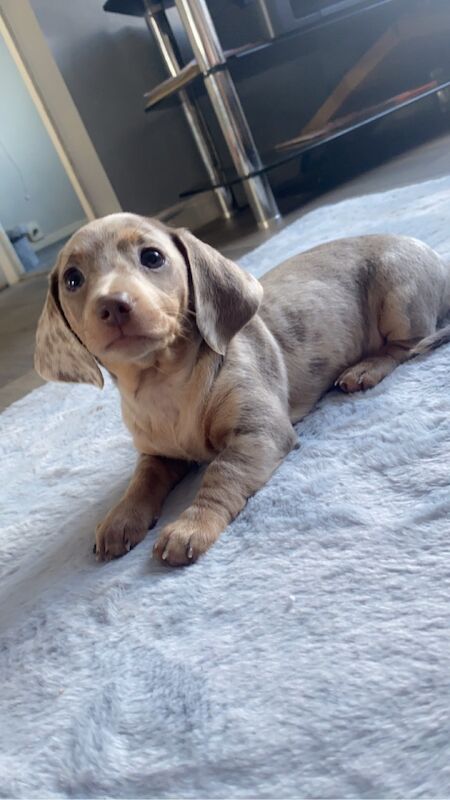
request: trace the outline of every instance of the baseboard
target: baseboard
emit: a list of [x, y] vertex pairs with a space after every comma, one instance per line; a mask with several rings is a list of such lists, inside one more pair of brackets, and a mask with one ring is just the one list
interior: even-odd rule
[[87, 219], [82, 219], [71, 223], [53, 232], [48, 234], [38, 241], [33, 244], [33, 249], [37, 252], [58, 242], [69, 237], [79, 229], [83, 225], [86, 223]]
[[213, 191], [195, 195], [179, 202], [157, 214], [157, 218], [173, 227], [185, 227], [194, 231], [215, 220], [222, 216], [220, 208], [213, 192]]

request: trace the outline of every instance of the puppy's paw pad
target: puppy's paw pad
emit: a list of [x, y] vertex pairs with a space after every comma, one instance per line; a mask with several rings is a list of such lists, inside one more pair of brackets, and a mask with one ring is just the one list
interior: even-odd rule
[[346, 373], [338, 379], [335, 384], [340, 390], [346, 393], [353, 393], [358, 391], [362, 391], [364, 387], [363, 384], [362, 378], [357, 378], [354, 376]]
[[165, 527], [154, 546], [153, 551], [154, 557], [171, 566], [185, 566], [194, 563], [201, 554], [205, 552], [217, 537], [194, 529], [191, 523], [185, 523], [182, 521], [177, 521]]
[[377, 384], [380, 379], [376, 374], [372, 374], [370, 367], [361, 364], [344, 371], [335, 382], [335, 386], [346, 393], [352, 393], [365, 390], [371, 388]]
[[145, 538], [148, 528], [148, 526], [144, 520], [138, 519], [133, 514], [128, 518], [124, 517], [120, 514], [116, 515], [112, 514], [107, 517], [104, 521], [97, 526], [96, 533], [96, 539], [94, 547], [94, 551], [98, 561], [108, 561], [126, 554]]

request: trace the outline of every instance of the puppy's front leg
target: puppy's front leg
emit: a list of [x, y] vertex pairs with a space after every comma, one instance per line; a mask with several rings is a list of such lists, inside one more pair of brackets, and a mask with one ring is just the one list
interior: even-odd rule
[[236, 436], [234, 441], [220, 453], [206, 469], [202, 484], [191, 506], [182, 513], [179, 518], [165, 527], [154, 547], [154, 555], [173, 566], [179, 566], [192, 563], [213, 544], [222, 532], [244, 507], [248, 498], [266, 483], [283, 458], [297, 442], [297, 437], [288, 419], [278, 432], [277, 441], [262, 432], [258, 435], [246, 435]]
[[97, 555], [98, 560], [107, 560], [123, 555], [144, 539], [149, 528], [157, 521], [163, 504], [169, 492], [181, 479], [189, 469], [188, 462], [156, 457], [142, 454], [139, 458], [134, 474], [126, 492], [120, 501], [97, 527], [94, 551]]

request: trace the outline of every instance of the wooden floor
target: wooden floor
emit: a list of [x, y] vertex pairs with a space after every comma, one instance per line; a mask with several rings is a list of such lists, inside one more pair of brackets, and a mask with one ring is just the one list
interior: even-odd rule
[[[391, 189], [437, 178], [450, 173], [450, 133], [418, 147], [399, 157], [323, 195], [284, 218], [281, 223], [266, 232], [256, 230], [249, 212], [228, 223], [219, 222], [206, 227], [200, 236], [218, 248], [230, 258], [235, 260], [264, 241], [286, 225], [317, 207], [369, 193], [386, 191]], [[0, 411], [42, 383], [34, 371], [32, 364], [35, 328], [45, 298], [47, 279], [44, 274], [25, 278], [19, 285], [0, 291]]]

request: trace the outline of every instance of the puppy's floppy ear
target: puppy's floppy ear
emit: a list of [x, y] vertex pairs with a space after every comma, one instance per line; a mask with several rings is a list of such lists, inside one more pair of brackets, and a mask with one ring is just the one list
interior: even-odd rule
[[218, 354], [224, 355], [228, 344], [234, 335], [246, 325], [257, 311], [263, 297], [263, 288], [257, 279], [246, 272], [208, 245], [199, 240], [188, 231], [182, 229], [174, 232], [174, 240], [185, 259], [192, 279], [197, 326], [206, 343]]
[[104, 383], [102, 374], [94, 358], [84, 346], [70, 328], [65, 317], [59, 299], [57, 266], [50, 275], [50, 283], [43, 311], [39, 320], [36, 335], [36, 343], [34, 359], [34, 366], [39, 375], [46, 380], [73, 382], [91, 383], [102, 388]]

